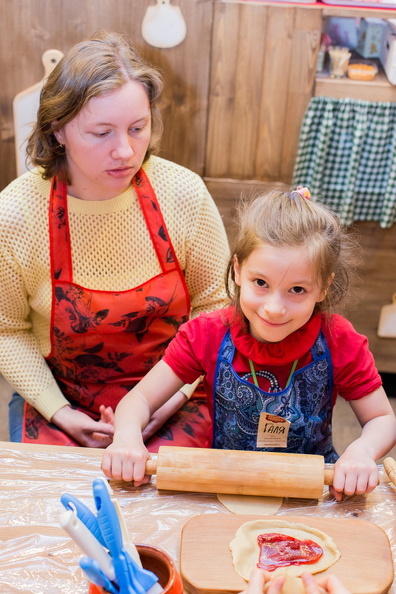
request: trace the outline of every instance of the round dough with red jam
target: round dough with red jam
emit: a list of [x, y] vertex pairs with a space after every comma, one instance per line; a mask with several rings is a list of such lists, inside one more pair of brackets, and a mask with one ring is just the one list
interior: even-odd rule
[[270, 572], [272, 576], [285, 575], [299, 576], [306, 571], [313, 574], [321, 572], [332, 566], [340, 558], [340, 553], [332, 538], [325, 533], [310, 526], [300, 523], [295, 523], [279, 520], [256, 520], [241, 524], [229, 546], [231, 551], [233, 563], [236, 571], [242, 578], [248, 581], [252, 570], [256, 567], [260, 557], [260, 547], [258, 543], [258, 536], [267, 533], [274, 533], [286, 535], [302, 541], [309, 540], [320, 546], [323, 551], [323, 555], [313, 563], [304, 563], [297, 565], [290, 565], [279, 567]]

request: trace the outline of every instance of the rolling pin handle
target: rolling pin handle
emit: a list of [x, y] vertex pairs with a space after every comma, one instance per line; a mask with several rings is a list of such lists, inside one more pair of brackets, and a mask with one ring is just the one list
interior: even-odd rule
[[157, 461], [152, 459], [148, 459], [146, 462], [145, 470], [145, 474], [149, 475], [153, 475], [157, 473]]
[[391, 482], [396, 486], [396, 462], [392, 457], [388, 457], [384, 459], [383, 464], [386, 472]]
[[324, 485], [326, 485], [330, 486], [333, 484], [334, 474], [334, 468], [333, 466], [329, 468], [325, 468], [324, 473]]

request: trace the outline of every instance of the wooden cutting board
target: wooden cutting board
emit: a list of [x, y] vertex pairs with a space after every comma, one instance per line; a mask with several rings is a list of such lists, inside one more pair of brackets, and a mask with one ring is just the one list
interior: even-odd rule
[[375, 524], [364, 520], [325, 518], [306, 516], [269, 516], [218, 514], [205, 514], [194, 517], [185, 524], [182, 531], [180, 569], [185, 587], [193, 594], [219, 594], [239, 592], [246, 587], [246, 582], [234, 571], [229, 544], [241, 524], [254, 520], [261, 519], [272, 520], [276, 519], [296, 523], [303, 523], [323, 531], [331, 536], [340, 550], [341, 558], [330, 568], [320, 575], [335, 574], [353, 594], [383, 594], [387, 592], [393, 580], [393, 563], [389, 541], [385, 532]]

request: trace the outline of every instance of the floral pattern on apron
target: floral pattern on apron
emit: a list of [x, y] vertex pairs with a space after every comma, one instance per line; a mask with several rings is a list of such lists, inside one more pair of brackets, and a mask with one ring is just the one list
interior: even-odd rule
[[[219, 449], [228, 449], [251, 450], [324, 455], [326, 462], [335, 462], [338, 456], [333, 446], [331, 422], [332, 414], [332, 365], [329, 350], [324, 335], [320, 332], [311, 350], [313, 361], [308, 365], [294, 372], [289, 387], [283, 390], [278, 386], [276, 377], [268, 372], [256, 372], [257, 376], [262, 373], [270, 380], [271, 392], [265, 392], [245, 379], [251, 374], [240, 377], [234, 369], [232, 364], [235, 348], [228, 330], [220, 346], [214, 382], [214, 424], [213, 447]], [[287, 448], [257, 448], [256, 443], [260, 413], [266, 412], [283, 417], [291, 422], [288, 438]]]
[[[51, 352], [46, 360], [62, 392], [73, 407], [82, 411], [97, 420], [101, 403], [114, 409], [122, 398], [161, 358], [167, 345], [176, 333], [179, 326], [187, 320], [190, 309], [190, 300], [183, 273], [180, 268], [153, 189], [144, 171], [140, 170], [132, 180], [161, 269], [160, 273], [139, 286], [125, 291], [102, 291], [85, 288], [73, 282], [70, 237], [67, 206], [67, 186], [56, 179], [52, 182], [49, 213], [51, 272], [53, 295], [51, 321]], [[25, 402], [23, 441], [65, 445], [79, 445], [53, 424], [48, 422], [29, 404]], [[179, 431], [193, 437], [192, 444], [196, 446], [194, 429], [186, 418], [187, 412], [194, 413], [194, 403], [190, 402], [185, 411], [178, 414]], [[159, 439], [168, 444], [176, 438], [171, 422], [163, 431]], [[204, 412], [196, 411], [196, 423], [200, 424]], [[152, 452], [156, 449], [154, 442]]]

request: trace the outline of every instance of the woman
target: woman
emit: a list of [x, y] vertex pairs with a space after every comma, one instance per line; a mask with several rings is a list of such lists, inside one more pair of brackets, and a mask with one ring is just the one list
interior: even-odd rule
[[[228, 254], [226, 235], [218, 212], [201, 179], [191, 171], [153, 155], [162, 130], [157, 104], [163, 84], [157, 71], [145, 64], [121, 35], [104, 31], [73, 47], [50, 75], [41, 93], [37, 122], [28, 142], [28, 156], [36, 168], [13, 181], [0, 195], [0, 226], [1, 230], [0, 277], [3, 292], [0, 308], [0, 371], [16, 391], [10, 405], [10, 436], [13, 441], [105, 447], [112, 441], [112, 411], [122, 397], [159, 359], [181, 323], [191, 315], [221, 307], [227, 300], [221, 287]], [[187, 402], [188, 390], [177, 392], [171, 404], [153, 419], [146, 438], [185, 403], [184, 411], [147, 445], [155, 452], [160, 444], [207, 446], [208, 417], [203, 392]]]

